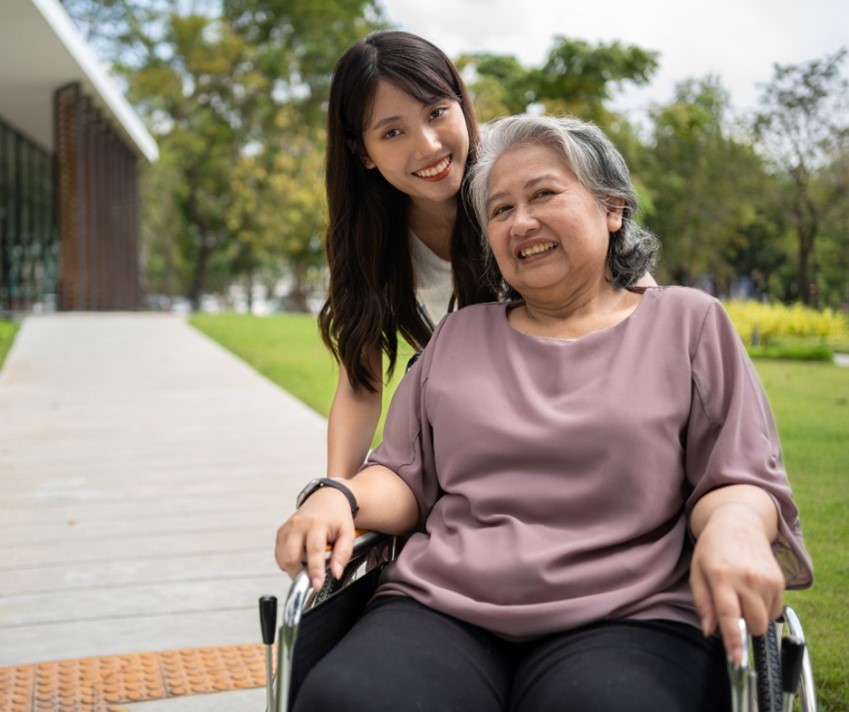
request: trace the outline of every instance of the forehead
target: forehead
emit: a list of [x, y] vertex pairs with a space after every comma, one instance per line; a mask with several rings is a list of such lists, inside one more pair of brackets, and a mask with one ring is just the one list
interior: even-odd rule
[[427, 105], [421, 99], [414, 96], [386, 79], [380, 79], [377, 83], [371, 103], [367, 111], [365, 126], [367, 128], [377, 121], [392, 116], [402, 116], [406, 114], [420, 111], [422, 107]]
[[504, 152], [496, 161], [491, 172], [488, 191], [490, 195], [515, 185], [522, 185], [540, 174], [552, 174], [565, 180], [570, 179], [574, 180], [575, 176], [562, 152], [555, 147], [539, 143], [528, 143], [513, 147]]

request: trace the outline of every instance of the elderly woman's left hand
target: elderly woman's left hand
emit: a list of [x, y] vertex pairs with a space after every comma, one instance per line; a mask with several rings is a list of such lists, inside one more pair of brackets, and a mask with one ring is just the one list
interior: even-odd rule
[[728, 655], [738, 664], [742, 661], [743, 645], [738, 623], [741, 616], [746, 622], [749, 634], [764, 635], [770, 622], [781, 614], [783, 602], [784, 577], [774, 555], [761, 512], [749, 502], [732, 500], [718, 502], [712, 507], [699, 528], [691, 565], [690, 580], [696, 608], [701, 620], [704, 634], [711, 635], [718, 625]]

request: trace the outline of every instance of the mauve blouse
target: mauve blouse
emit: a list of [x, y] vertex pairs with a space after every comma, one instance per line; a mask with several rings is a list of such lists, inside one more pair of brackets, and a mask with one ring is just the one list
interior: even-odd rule
[[397, 471], [414, 493], [420, 510], [420, 529], [410, 537], [397, 560], [385, 572], [377, 595], [404, 594], [440, 611], [512, 639], [534, 637], [604, 619], [669, 619], [698, 624], [687, 576], [694, 542], [688, 532], [688, 514], [700, 497], [714, 488], [737, 483], [757, 484], [773, 498], [779, 514], [779, 536], [774, 548], [790, 589], [811, 585], [812, 570], [782, 461], [778, 436], [765, 393], [730, 321], [719, 301], [695, 289], [648, 288], [636, 310], [621, 323], [571, 342], [521, 334], [507, 323], [508, 303], [474, 305], [448, 315], [437, 328], [427, 348], [399, 386], [387, 416], [383, 442], [366, 461]]

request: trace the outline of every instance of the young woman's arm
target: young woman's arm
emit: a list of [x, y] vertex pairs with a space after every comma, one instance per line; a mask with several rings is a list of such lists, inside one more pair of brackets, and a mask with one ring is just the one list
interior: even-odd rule
[[312, 585], [318, 591], [324, 580], [326, 546], [332, 546], [330, 565], [331, 571], [338, 580], [350, 559], [356, 527], [392, 534], [409, 534], [415, 527], [419, 518], [418, 504], [409, 486], [394, 471], [376, 464], [365, 469], [346, 484], [356, 500], [359, 510], [355, 520], [352, 515], [350, 502], [339, 490], [326, 486], [313, 494], [278, 530], [275, 553], [277, 564], [294, 578], [302, 568], [305, 557]]
[[[345, 367], [340, 364], [338, 381], [328, 420], [327, 443], [327, 477], [352, 478], [362, 465], [369, 451], [380, 416], [382, 405], [382, 381], [378, 380], [376, 393], [363, 388], [356, 391], [351, 385]], [[371, 371], [380, 377], [382, 373], [382, 361], [381, 352], [374, 348], [369, 355], [369, 364]]]

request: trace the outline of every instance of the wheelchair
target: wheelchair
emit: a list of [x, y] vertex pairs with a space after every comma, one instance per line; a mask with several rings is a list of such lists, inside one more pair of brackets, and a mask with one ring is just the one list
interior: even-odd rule
[[[294, 579], [284, 603], [276, 651], [276, 673], [273, 668], [277, 606], [275, 596], [263, 596], [259, 601], [262, 636], [266, 649], [266, 712], [288, 712], [307, 673], [351, 628], [371, 598], [383, 568], [395, 558], [403, 545], [402, 538], [369, 531], [357, 533], [351, 559], [339, 580], [334, 579], [328, 569], [320, 591], [312, 590], [305, 570]], [[739, 666], [729, 662], [729, 682], [731, 687], [733, 712], [791, 712], [797, 697], [802, 712], [816, 712], [817, 708], [812, 667], [801, 623], [793, 608], [785, 606], [782, 615], [772, 623], [764, 636], [748, 636], [744, 620], [739, 621], [745, 646], [744, 661]]]

